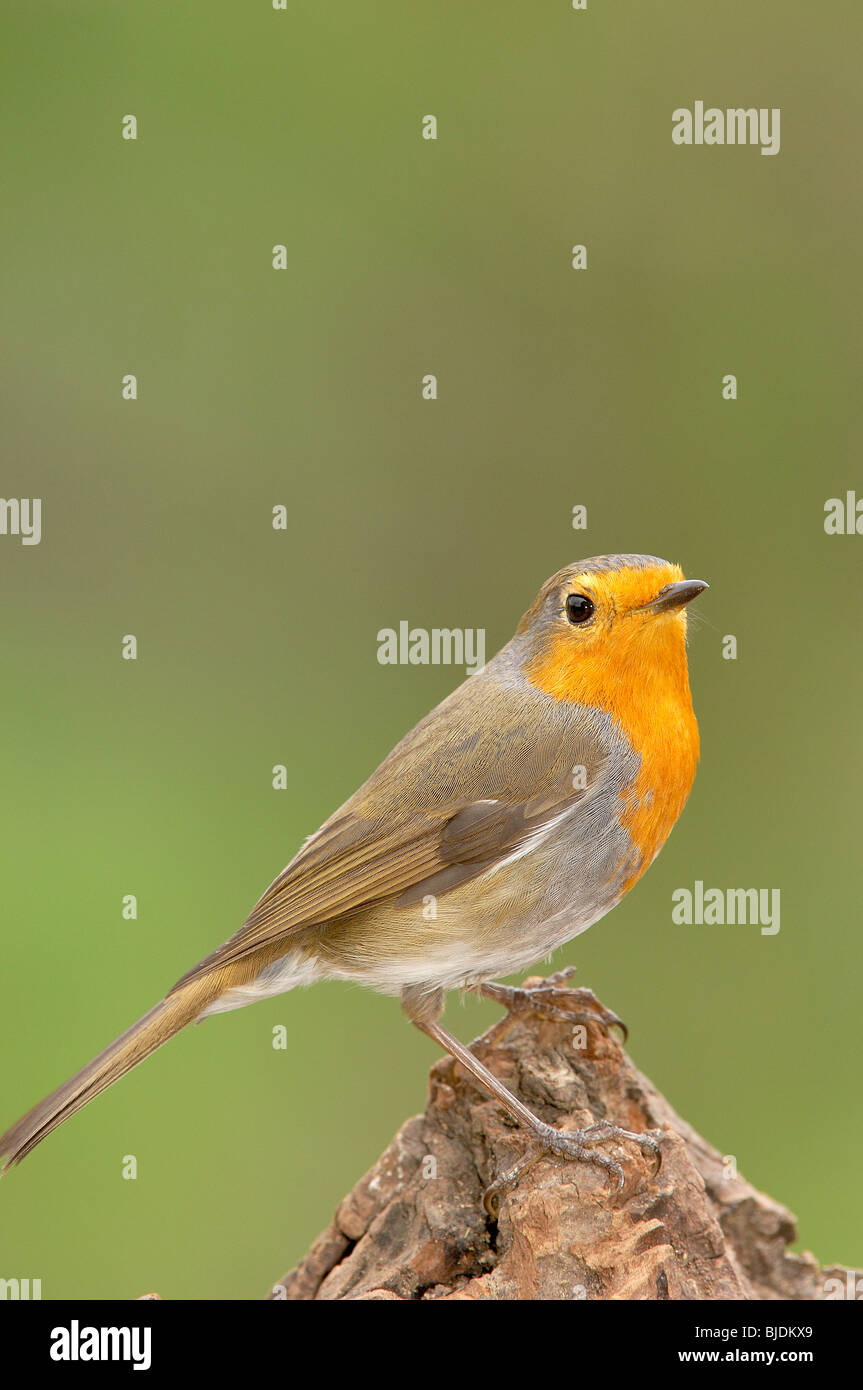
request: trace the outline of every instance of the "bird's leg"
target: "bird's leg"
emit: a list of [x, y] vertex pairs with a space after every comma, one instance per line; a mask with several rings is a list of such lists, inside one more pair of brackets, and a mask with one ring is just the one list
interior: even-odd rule
[[[625, 1043], [628, 1033], [625, 1023], [612, 1011], [604, 1007], [591, 989], [564, 987], [564, 982], [574, 975], [575, 967], [569, 966], [553, 974], [541, 985], [530, 987], [513, 987], [494, 982], [485, 982], [475, 986], [476, 992], [502, 1005], [507, 1009], [508, 1017], [502, 1021], [503, 1027], [496, 1030], [498, 1037], [518, 1014], [532, 1014], [540, 1017], [570, 1022], [574, 1021], [599, 1023], [607, 1030], [615, 1026], [620, 1028]], [[558, 1006], [565, 1002], [583, 1007], [578, 1011]]]
[[624, 1171], [619, 1163], [589, 1147], [592, 1143], [608, 1139], [629, 1140], [637, 1144], [641, 1152], [654, 1158], [658, 1168], [661, 1157], [658, 1141], [649, 1134], [631, 1132], [606, 1122], [601, 1122], [581, 1130], [561, 1131], [544, 1122], [530, 1110], [485, 1067], [474, 1054], [441, 1027], [437, 1021], [428, 1017], [419, 1016], [412, 1019], [416, 1026], [448, 1052], [484, 1087], [513, 1118], [534, 1137], [526, 1154], [488, 1188], [484, 1196], [486, 1210], [496, 1219], [502, 1195], [516, 1186], [521, 1176], [543, 1156], [552, 1155], [570, 1160], [590, 1163], [602, 1169], [615, 1179], [617, 1192], [624, 1186]]

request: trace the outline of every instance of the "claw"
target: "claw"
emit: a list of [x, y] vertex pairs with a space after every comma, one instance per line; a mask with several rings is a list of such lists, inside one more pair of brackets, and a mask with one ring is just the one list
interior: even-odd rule
[[522, 1157], [510, 1168], [500, 1175], [486, 1190], [483, 1197], [483, 1204], [490, 1217], [496, 1221], [498, 1218], [503, 1197], [516, 1188], [521, 1177], [533, 1167], [543, 1156], [542, 1147], [537, 1143], [532, 1143]]
[[[588, 988], [581, 987], [576, 989], [567, 989], [563, 991], [570, 997], [575, 996], [592, 1005], [592, 1012], [585, 1021], [600, 1021], [608, 1032], [612, 1027], [618, 1027], [621, 1031], [623, 1043], [627, 1042], [629, 1031], [627, 1025], [616, 1013], [600, 1003], [593, 991]], [[567, 966], [548, 977], [548, 983], [554, 986], [562, 985], [576, 974], [577, 970], [576, 966]]]
[[577, 967], [571, 965], [565, 967], [560, 970], [555, 972], [547, 978], [549, 983], [553, 985], [561, 985], [567, 980], [573, 977], [577, 972]]
[[616, 1179], [614, 1193], [619, 1195], [625, 1184], [625, 1171], [618, 1161], [592, 1149], [589, 1144], [602, 1140], [628, 1140], [637, 1144], [642, 1154], [657, 1160], [650, 1176], [655, 1176], [661, 1164], [661, 1151], [657, 1137], [645, 1132], [639, 1133], [629, 1131], [605, 1121], [600, 1121], [582, 1130], [562, 1131], [545, 1125], [521, 1159], [489, 1186], [484, 1195], [484, 1207], [496, 1221], [502, 1197], [515, 1188], [522, 1176], [544, 1156], [554, 1156], [573, 1161], [590, 1163], [602, 1169]]
[[628, 1038], [628, 1030], [625, 1023], [616, 1015], [609, 1010], [602, 1009], [602, 1013], [577, 1011], [578, 1012], [567, 1012], [566, 1016], [569, 1021], [587, 1024], [591, 1023], [599, 1025], [608, 1034], [612, 1028], [619, 1027], [621, 1031], [622, 1041], [625, 1045]]
[[652, 1136], [648, 1134], [643, 1134], [640, 1139], [640, 1150], [645, 1157], [653, 1157], [655, 1161], [651, 1176], [655, 1176], [660, 1170], [662, 1163], [662, 1154], [659, 1142]]
[[588, 988], [568, 989], [567, 995], [590, 1007], [586, 1017], [586, 1021], [599, 1022], [608, 1033], [612, 1028], [617, 1027], [621, 1030], [623, 1043], [628, 1040], [628, 1028], [624, 1021], [613, 1011], [604, 1006], [597, 998], [593, 991]]
[[[502, 1197], [516, 1187], [521, 1177], [543, 1157], [549, 1155], [569, 1160], [593, 1164], [613, 1178], [613, 1190], [619, 1194], [625, 1186], [625, 1170], [618, 1161], [590, 1148], [592, 1143], [604, 1140], [627, 1140], [636, 1144], [643, 1156], [654, 1160], [653, 1177], [662, 1162], [658, 1140], [649, 1133], [634, 1133], [603, 1120], [581, 1130], [559, 1131], [530, 1114], [529, 1127], [533, 1140], [521, 1158], [488, 1187], [484, 1195], [484, 1207], [496, 1221]], [[576, 1022], [597, 1024], [608, 1032], [615, 1027], [620, 1029], [625, 1043], [629, 1031], [617, 1014], [603, 1006], [590, 989], [569, 987], [566, 983], [575, 974], [575, 967], [568, 966], [544, 979], [531, 976], [521, 988], [490, 982], [474, 985], [476, 991], [502, 1005], [507, 1012], [480, 1041], [484, 1044], [506, 1032], [518, 1014], [531, 1014], [572, 1024]], [[486, 1086], [522, 1125], [526, 1125], [525, 1109], [512, 1098], [508, 1106], [494, 1080], [481, 1078]], [[453, 1051], [453, 1041], [449, 1039], [449, 1050]]]
[[[620, 1028], [624, 1044], [628, 1037], [628, 1029], [618, 1015], [600, 1003], [593, 991], [587, 988], [574, 988], [562, 987], [575, 972], [575, 967], [570, 966], [556, 972], [540, 985], [515, 987], [489, 982], [479, 987], [481, 993], [505, 1007], [510, 1019], [520, 1014], [530, 1013], [543, 1018], [568, 1022], [598, 1023], [608, 1032], [615, 1027]], [[587, 1006], [584, 1012], [575, 1012], [570, 1008], [560, 1008], [557, 1001]]]

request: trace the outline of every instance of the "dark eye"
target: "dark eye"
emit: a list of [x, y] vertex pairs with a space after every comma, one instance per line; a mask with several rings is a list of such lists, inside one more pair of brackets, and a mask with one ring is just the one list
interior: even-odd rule
[[571, 594], [567, 597], [565, 606], [568, 619], [572, 624], [582, 624], [588, 621], [593, 615], [595, 611], [595, 606], [592, 600], [584, 594]]

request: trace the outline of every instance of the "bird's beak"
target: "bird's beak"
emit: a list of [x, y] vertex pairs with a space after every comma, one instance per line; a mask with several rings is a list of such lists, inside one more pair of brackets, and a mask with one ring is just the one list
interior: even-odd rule
[[632, 611], [656, 615], [675, 610], [687, 604], [710, 586], [704, 581], [687, 579], [669, 585], [662, 589], [654, 599]]

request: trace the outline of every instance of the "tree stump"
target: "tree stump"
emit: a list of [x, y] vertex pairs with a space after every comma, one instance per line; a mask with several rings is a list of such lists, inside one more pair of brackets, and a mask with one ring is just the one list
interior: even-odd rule
[[567, 995], [561, 1005], [573, 1011], [573, 1023], [528, 1014], [505, 1017], [470, 1046], [481, 1060], [541, 1118], [561, 1128], [582, 1128], [603, 1119], [632, 1131], [662, 1131], [660, 1168], [630, 1143], [601, 1143], [600, 1149], [623, 1165], [626, 1185], [617, 1193], [602, 1169], [548, 1158], [538, 1161], [502, 1201], [496, 1220], [484, 1209], [484, 1189], [525, 1152], [529, 1139], [458, 1063], [445, 1056], [432, 1067], [427, 1111], [406, 1121], [375, 1165], [342, 1201], [333, 1220], [304, 1257], [270, 1292], [270, 1299], [305, 1300], [746, 1300], [846, 1298], [858, 1274], [838, 1267], [820, 1269], [813, 1256], [788, 1253], [797, 1229], [791, 1212], [730, 1171], [722, 1156], [690, 1127], [632, 1063], [621, 1043], [597, 1021], [579, 1024]]

